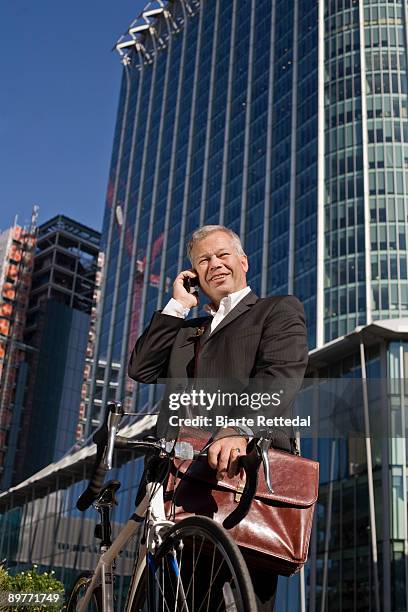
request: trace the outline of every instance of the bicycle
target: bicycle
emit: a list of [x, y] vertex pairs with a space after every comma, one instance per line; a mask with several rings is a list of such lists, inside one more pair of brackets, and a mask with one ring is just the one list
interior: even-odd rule
[[[92, 476], [87, 488], [77, 502], [78, 509], [85, 510], [93, 504], [100, 515], [100, 523], [96, 526], [95, 535], [100, 541], [100, 557], [95, 571], [89, 575], [79, 575], [68, 599], [67, 612], [114, 612], [114, 579], [115, 560], [131, 538], [140, 530], [138, 550], [127, 596], [124, 612], [254, 612], [257, 608], [253, 588], [246, 564], [238, 547], [223, 527], [205, 516], [192, 516], [176, 523], [166, 520], [163, 497], [163, 486], [172, 458], [192, 460], [205, 453], [206, 448], [196, 453], [191, 444], [184, 442], [146, 439], [142, 440], [131, 440], [117, 435], [120, 420], [125, 414], [120, 403], [111, 401], [108, 407], [104, 423], [94, 436], [97, 447], [97, 455]], [[111, 542], [111, 527], [110, 514], [115, 503], [115, 495], [121, 482], [113, 480], [103, 483], [106, 472], [111, 468], [114, 448], [152, 452], [159, 468], [152, 482], [147, 482], [145, 491], [133, 514], [115, 539]]]

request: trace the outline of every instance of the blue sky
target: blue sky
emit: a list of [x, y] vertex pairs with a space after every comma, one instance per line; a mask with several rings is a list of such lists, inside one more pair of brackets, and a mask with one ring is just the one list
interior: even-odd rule
[[101, 226], [122, 69], [118, 54], [111, 51], [114, 43], [148, 2], [139, 0], [24, 0], [1, 0], [0, 17], [0, 212], [0, 229], [4, 230], [12, 224], [17, 213], [20, 224], [30, 219], [33, 203], [40, 206], [39, 223], [44, 222], [55, 214], [62, 213], [99, 230]]

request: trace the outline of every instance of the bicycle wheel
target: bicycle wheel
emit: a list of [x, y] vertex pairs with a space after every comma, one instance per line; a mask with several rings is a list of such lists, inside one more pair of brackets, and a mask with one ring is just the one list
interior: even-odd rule
[[[88, 574], [83, 574], [78, 577], [71, 591], [67, 605], [66, 612], [76, 612], [79, 604], [83, 598], [86, 590], [91, 581], [92, 575]], [[102, 612], [102, 591], [101, 587], [97, 587], [93, 592], [89, 603], [86, 609], [86, 612]]]
[[146, 568], [137, 588], [131, 612], [156, 612], [156, 610], [186, 612], [255, 612], [257, 608], [253, 588], [246, 564], [237, 546], [223, 528], [207, 517], [196, 516], [187, 518], [172, 527], [155, 555], [148, 556]]

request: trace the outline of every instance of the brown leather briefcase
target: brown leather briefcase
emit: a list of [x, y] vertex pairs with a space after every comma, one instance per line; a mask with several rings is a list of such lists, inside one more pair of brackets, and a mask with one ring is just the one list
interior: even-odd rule
[[[167, 516], [171, 520], [178, 521], [191, 515], [207, 515], [224, 526], [239, 546], [245, 558], [257, 567], [288, 576], [298, 571], [307, 560], [314, 511], [318, 494], [319, 466], [318, 462], [273, 449], [269, 449], [269, 461], [273, 492], [269, 491], [265, 481], [263, 466], [256, 459], [255, 448], [247, 455], [246, 476], [243, 482], [239, 476], [217, 481], [213, 470], [208, 465], [206, 456], [193, 461], [174, 460], [166, 489], [165, 502]], [[196, 450], [201, 450], [209, 437], [204, 432], [183, 430], [179, 438], [191, 442]]]

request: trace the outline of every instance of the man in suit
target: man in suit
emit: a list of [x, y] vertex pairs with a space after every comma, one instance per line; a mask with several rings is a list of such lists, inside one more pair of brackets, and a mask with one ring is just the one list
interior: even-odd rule
[[[163, 310], [154, 314], [150, 324], [136, 344], [129, 363], [129, 376], [139, 382], [154, 383], [159, 379], [219, 379], [246, 381], [253, 385], [257, 381], [297, 381], [287, 387], [285, 403], [290, 404], [304, 376], [308, 355], [303, 307], [295, 296], [277, 296], [261, 299], [253, 293], [247, 283], [248, 259], [236, 234], [224, 226], [204, 226], [193, 233], [188, 250], [193, 268], [179, 273], [173, 284], [173, 297]], [[245, 453], [248, 442], [253, 432], [245, 428], [226, 428], [216, 431], [215, 440], [208, 450], [208, 465], [217, 470], [217, 479], [237, 474], [239, 456]], [[198, 277], [200, 289], [209, 299], [208, 316], [191, 319], [187, 319], [190, 309], [198, 305], [198, 294], [187, 292], [184, 280]], [[257, 584], [254, 576], [256, 592], [263, 604], [259, 610], [272, 610], [275, 587], [269, 577], [267, 585]], [[283, 432], [269, 431], [273, 445], [291, 451], [291, 439]], [[168, 422], [168, 413], [163, 412], [158, 421], [158, 434], [164, 433]]]

